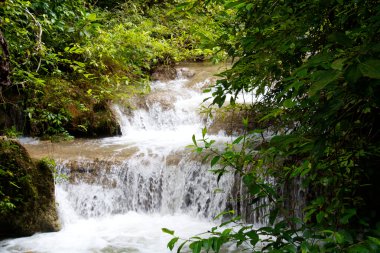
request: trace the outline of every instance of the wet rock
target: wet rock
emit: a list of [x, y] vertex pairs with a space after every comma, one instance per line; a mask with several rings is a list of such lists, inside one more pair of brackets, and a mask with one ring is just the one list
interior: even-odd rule
[[187, 88], [189, 88], [200, 91], [204, 90], [204, 89], [209, 87], [214, 84], [217, 80], [217, 78], [212, 76], [210, 76], [212, 75], [208, 72], [203, 71], [198, 73], [191, 79], [189, 81], [186, 85]]
[[[242, 122], [243, 117], [247, 117], [245, 112], [243, 111], [227, 110], [226, 111], [218, 110], [215, 114], [212, 122], [207, 131], [211, 134], [216, 134], [222, 131], [229, 135], [236, 134], [240, 134], [244, 131], [245, 127]], [[251, 126], [252, 126], [253, 118], [252, 120], [253, 115], [249, 115], [250, 119], [249, 121]]]
[[155, 68], [154, 72], [152, 73], [151, 78], [154, 81], [163, 81], [174, 80], [177, 76], [177, 72], [175, 68], [171, 66], [166, 65], [162, 65]]
[[50, 165], [45, 161], [33, 162], [25, 148], [16, 141], [3, 138], [0, 141], [0, 187], [2, 194], [0, 197], [0, 237], [3, 238], [24, 236], [28, 236], [38, 232], [49, 232], [58, 231], [60, 228], [55, 202], [53, 173]]
[[178, 68], [177, 71], [177, 76], [180, 77], [186, 78], [189, 79], [195, 76], [195, 71], [188, 69], [190, 68], [183, 67], [182, 68]]
[[[273, 131], [279, 127], [280, 123], [277, 119], [271, 120], [260, 120], [266, 115], [257, 108], [253, 106], [253, 108], [249, 105], [240, 104], [235, 107], [223, 107], [215, 110], [213, 114], [213, 119], [211, 123], [208, 128], [208, 132], [211, 134], [216, 134], [223, 130], [227, 135], [238, 134], [242, 134], [246, 130], [250, 131], [254, 129], [262, 129], [267, 131], [265, 134], [269, 131]], [[247, 123], [246, 127], [243, 123], [243, 119], [247, 119]]]
[[166, 91], [156, 91], [151, 93], [145, 97], [145, 102], [149, 107], [153, 105], [154, 103], [158, 103], [164, 111], [165, 110], [169, 110], [174, 108], [174, 104], [176, 101], [176, 99], [172, 92]]
[[[110, 160], [96, 159], [92, 160], [86, 159], [81, 160], [75, 160], [67, 161], [61, 165], [71, 172], [68, 175], [68, 179], [70, 183], [75, 184], [80, 183], [95, 184], [99, 183], [107, 188], [113, 188], [117, 187], [117, 183], [115, 181], [112, 177], [106, 177], [102, 176], [104, 172], [107, 174], [112, 173], [113, 166], [120, 166], [121, 162], [117, 161]], [[99, 178], [101, 178], [101, 182], [99, 182]]]
[[[174, 109], [174, 104], [176, 101], [176, 97], [177, 93], [173, 91], [159, 90], [155, 90], [155, 91], [148, 94], [144, 96], [136, 96], [132, 98], [129, 102], [132, 106], [133, 108], [138, 109], [144, 109], [148, 111], [148, 110], [153, 107], [151, 106], [158, 105], [165, 111], [169, 110]], [[130, 113], [133, 114], [133, 112]]]
[[105, 100], [99, 103], [94, 105], [90, 110], [82, 112], [77, 111], [69, 108], [72, 118], [66, 128], [68, 129], [69, 133], [76, 137], [106, 137], [118, 135], [121, 133], [120, 126], [110, 106]]
[[176, 151], [178, 152], [173, 152], [169, 154], [168, 155], [166, 158], [166, 166], [178, 166], [182, 158], [184, 152]]

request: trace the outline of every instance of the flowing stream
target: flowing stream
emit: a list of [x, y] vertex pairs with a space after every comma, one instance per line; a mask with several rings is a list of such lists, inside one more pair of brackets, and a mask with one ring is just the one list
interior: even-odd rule
[[[58, 253], [63, 252], [131, 252], [152, 253], [169, 252], [165, 245], [172, 238], [160, 230], [164, 227], [175, 230], [177, 235], [184, 238], [206, 231], [215, 225], [212, 218], [227, 208], [234, 182], [233, 175], [223, 177], [217, 185], [215, 176], [208, 172], [209, 162], [205, 163], [185, 146], [191, 144], [191, 135], [201, 136], [201, 130], [206, 123], [204, 118], [199, 113], [199, 106], [206, 96], [200, 90], [212, 80], [211, 76], [215, 71], [215, 67], [205, 66], [197, 66], [189, 69], [197, 74], [190, 79], [183, 69], [179, 71], [177, 79], [172, 81], [152, 83], [152, 92], [140, 101], [136, 101], [136, 109], [130, 112], [121, 106], [115, 104], [114, 109], [121, 123], [122, 136], [95, 140], [78, 140], [70, 143], [54, 144], [40, 141], [32, 142], [25, 141], [25, 145], [33, 157], [51, 156], [57, 160], [59, 174], [56, 185], [56, 199], [63, 230], [58, 232], [36, 234], [30, 237], [7, 240], [0, 242], [0, 252]], [[221, 132], [210, 138], [223, 142], [232, 139]], [[236, 252], [232, 249], [225, 249], [226, 252]]]

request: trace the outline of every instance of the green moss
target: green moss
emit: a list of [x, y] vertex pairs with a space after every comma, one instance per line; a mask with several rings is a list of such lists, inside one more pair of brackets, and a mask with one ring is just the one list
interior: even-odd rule
[[59, 228], [58, 217], [56, 211], [54, 196], [54, 182], [52, 170], [44, 161], [36, 163], [32, 161], [25, 148], [15, 141], [4, 138], [0, 140], [0, 237], [24, 236], [39, 232], [57, 231]]

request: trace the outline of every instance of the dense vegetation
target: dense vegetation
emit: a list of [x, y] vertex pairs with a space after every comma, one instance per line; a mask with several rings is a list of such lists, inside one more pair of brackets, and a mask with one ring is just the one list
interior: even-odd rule
[[156, 67], [162, 65], [171, 65], [178, 61], [203, 59], [213, 52], [209, 50], [202, 50], [199, 45], [200, 33], [213, 37], [217, 24], [205, 15], [183, 16], [177, 13], [169, 14], [174, 5], [168, 2], [130, 1], [89, 1], [81, 0], [59, 1], [0, 1], [0, 29], [5, 48], [0, 50], [1, 66], [5, 66], [7, 62], [10, 67], [8, 82], [2, 82], [1, 103], [4, 113], [12, 115], [17, 111], [18, 118], [11, 120], [0, 120], [0, 125], [8, 129], [15, 127], [18, 131], [37, 136], [71, 135], [84, 136], [99, 136], [103, 134], [115, 134], [117, 130], [108, 109], [108, 101], [112, 99], [125, 99], [139, 93], [149, 92], [149, 77]]
[[[230, 171], [240, 175], [250, 195], [244, 197], [253, 207], [264, 198], [271, 211], [266, 226], [257, 228], [239, 224], [239, 216], [208, 232], [209, 238], [194, 237], [182, 243], [190, 243], [191, 252], [210, 251], [218, 252], [223, 244], [233, 242], [251, 252], [380, 252], [379, 193], [380, 131], [378, 118], [380, 111], [379, 89], [380, 79], [380, 5], [378, 1], [355, 0], [349, 1], [293, 1], [283, 0], [248, 1], [244, 0], [222, 1], [214, 0], [201, 7], [208, 9], [223, 28], [223, 34], [213, 43], [237, 60], [231, 69], [225, 72], [212, 90], [213, 103], [221, 107], [230, 94], [230, 105], [246, 112], [246, 117], [242, 119], [247, 131], [227, 146], [223, 152], [212, 148], [213, 141], [206, 137], [206, 128], [200, 140], [193, 138], [195, 151], [212, 150], [211, 166], [214, 172], [220, 176]], [[303, 182], [301, 186], [307, 194], [303, 215], [297, 217], [286, 205], [290, 197], [280, 192], [295, 180]], [[243, 92], [259, 96], [258, 101], [249, 106], [235, 105], [235, 97]], [[184, 11], [199, 11], [200, 1], [180, 5]], [[172, 249], [180, 238], [174, 237], [167, 246]], [[269, 129], [270, 138], [263, 138]], [[174, 231], [164, 230], [172, 235]]]

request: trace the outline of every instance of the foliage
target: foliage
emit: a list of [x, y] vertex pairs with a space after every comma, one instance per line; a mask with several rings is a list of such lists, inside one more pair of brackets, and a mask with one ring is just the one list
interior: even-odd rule
[[[262, 144], [256, 135], [265, 129], [248, 130], [221, 152], [212, 148], [213, 141], [207, 139], [205, 130], [202, 138], [198, 141], [193, 137], [194, 147], [197, 152], [211, 148], [215, 155], [211, 158], [211, 165], [219, 177], [231, 170], [241, 176], [253, 202], [263, 198], [269, 200], [270, 209], [268, 225], [260, 228], [243, 225], [235, 229], [221, 225], [222, 231], [211, 229], [209, 238], [190, 238], [192, 252], [199, 252], [203, 249], [219, 252], [219, 244], [234, 241], [238, 246], [249, 247], [251, 251], [274, 252], [377, 252], [379, 248], [379, 206], [377, 198], [380, 191], [377, 180], [380, 176], [377, 167], [380, 160], [379, 146], [379, 124], [377, 120], [380, 108], [379, 91], [380, 6], [377, 1], [253, 1], [238, 0], [234, 1], [209, 1], [216, 20], [224, 26], [224, 33], [214, 43], [237, 60], [231, 69], [221, 74], [225, 78], [217, 82], [212, 91], [213, 103], [222, 106], [228, 95], [232, 95], [231, 104], [235, 105], [235, 99], [242, 91], [252, 93], [261, 98], [259, 102], [266, 109], [262, 121], [275, 119], [280, 123], [271, 138], [264, 139]], [[308, 194], [303, 217], [295, 217], [283, 205], [285, 196], [281, 196], [279, 189], [295, 179], [300, 179], [303, 187]], [[182, 5], [183, 10], [190, 11], [196, 9], [199, 3]], [[265, 175], [275, 179], [276, 185], [263, 180]], [[174, 246], [173, 241], [167, 245], [171, 250]]]
[[4, 129], [4, 135], [10, 138], [16, 138], [22, 135], [21, 134], [21, 133], [17, 131], [16, 127], [14, 126], [12, 126], [12, 127], [8, 129]]
[[[205, 15], [195, 15], [179, 18], [178, 14], [170, 11], [173, 7], [173, 3], [156, 1], [113, 1], [109, 2], [77, 0], [63, 1], [27, 1], [15, 0], [0, 2], [0, 27], [9, 45], [12, 70], [11, 77], [15, 93], [21, 93], [23, 98], [18, 100], [26, 118], [24, 130], [27, 134], [57, 136], [82, 133], [92, 135], [91, 125], [95, 125], [94, 118], [100, 118], [96, 108], [105, 105], [112, 99], [121, 99], [126, 100], [136, 94], [149, 92], [149, 76], [159, 64], [171, 65], [178, 61], [199, 59], [210, 55], [213, 51], [199, 46], [201, 32], [216, 37], [218, 26], [216, 22]], [[12, 94], [7, 96], [2, 103], [11, 101]]]
[[[63, 128], [61, 122], [67, 120], [67, 116], [56, 110], [53, 104], [50, 108], [43, 105], [43, 99], [46, 94], [46, 79], [50, 76], [62, 76], [63, 72], [67, 72], [72, 65], [77, 63], [72, 59], [68, 58], [62, 53], [64, 45], [71, 43], [80, 36], [82, 26], [86, 27], [86, 15], [84, 11], [83, 1], [66, 1], [64, 5], [55, 1], [34, 1], [33, 3], [26, 1], [7, 1], [0, 4], [1, 23], [1, 27], [7, 40], [10, 52], [10, 57], [12, 69], [11, 76], [13, 86], [12, 88], [25, 97], [24, 101], [20, 101], [22, 107], [26, 108], [26, 114], [28, 121], [33, 125], [36, 120], [40, 125], [44, 125], [46, 129], [41, 129], [35, 133], [43, 132], [49, 135], [65, 133]], [[5, 105], [8, 100], [15, 100], [10, 96], [17, 97], [19, 94], [13, 94], [6, 96]], [[30, 128], [29, 132], [33, 133]]]

